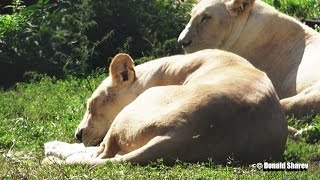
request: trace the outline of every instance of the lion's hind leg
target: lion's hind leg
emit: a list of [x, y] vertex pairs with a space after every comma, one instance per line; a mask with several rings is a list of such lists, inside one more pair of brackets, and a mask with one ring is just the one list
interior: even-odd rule
[[280, 102], [285, 111], [286, 115], [290, 116], [293, 115], [297, 118], [303, 118], [317, 114], [320, 114], [320, 82], [318, 82], [318, 83], [304, 90], [298, 94], [294, 96], [283, 99]]
[[[313, 119], [315, 115], [316, 115], [320, 114], [320, 82], [304, 90], [298, 94], [294, 96], [290, 97], [280, 100], [281, 105], [283, 108], [287, 116], [292, 116], [292, 115], [296, 118], [309, 121]], [[301, 130], [299, 131], [296, 129], [292, 127], [288, 126], [288, 133], [297, 137], [300, 135]]]
[[147, 164], [151, 162], [155, 162], [156, 160], [161, 159], [163, 160], [165, 164], [172, 164], [177, 160], [179, 151], [179, 148], [183, 148], [179, 142], [179, 139], [177, 142], [176, 138], [169, 136], [157, 136], [152, 139], [146, 144], [138, 149], [124, 155], [115, 157], [110, 159], [111, 161], [120, 162], [129, 162], [133, 163], [142, 164], [142, 165]]

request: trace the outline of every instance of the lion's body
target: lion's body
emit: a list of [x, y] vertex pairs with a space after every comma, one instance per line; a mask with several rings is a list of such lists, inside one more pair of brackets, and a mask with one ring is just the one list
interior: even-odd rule
[[[241, 56], [250, 61], [253, 65], [267, 73], [272, 81], [279, 96], [285, 109], [287, 114], [294, 114], [298, 116], [306, 115], [312, 111], [320, 112], [320, 92], [318, 91], [320, 84], [320, 34], [297, 20], [278, 11], [272, 7], [261, 1], [247, 0], [203, 0], [193, 9], [191, 20], [179, 37], [179, 41], [188, 42], [185, 48], [186, 52], [188, 53], [207, 48], [217, 48], [232, 52]], [[200, 24], [199, 20], [205, 14], [211, 18]], [[239, 4], [242, 4], [242, 10]], [[301, 95], [295, 96], [300, 93]]]
[[[161, 158], [166, 162], [172, 163], [177, 159], [186, 162], [206, 161], [210, 158], [215, 161], [225, 162], [229, 156], [243, 162], [250, 162], [272, 158], [279, 159], [284, 149], [286, 133], [286, 126], [281, 111], [274, 93], [265, 75], [258, 73], [250, 68], [233, 65], [214, 70], [198, 73], [194, 79], [183, 85], [162, 86], [148, 89], [129, 105], [117, 116], [106, 137], [109, 142], [114, 142], [107, 149], [119, 148], [118, 150], [128, 153], [135, 150], [140, 156], [125, 155], [116, 159], [123, 161], [130, 161], [144, 163]], [[164, 141], [151, 148], [142, 152], [140, 148], [152, 140], [157, 138]], [[241, 73], [236, 73], [238, 69]]]
[[[218, 50], [206, 50], [187, 55], [179, 55], [156, 60], [134, 67], [134, 78], [127, 77], [123, 70], [116, 72], [113, 67], [132, 67], [128, 64], [123, 66], [117, 65], [117, 56], [113, 61], [111, 68], [112, 81], [118, 80], [114, 77], [123, 79], [135, 79], [131, 82], [125, 81], [115, 86], [130, 89], [131, 95], [121, 94], [125, 97], [133, 97], [131, 94], [137, 94], [137, 98], [132, 98], [128, 104], [124, 104], [120, 111], [116, 116], [110, 127], [105, 127], [107, 132], [97, 152], [97, 158], [85, 157], [81, 154], [72, 156], [67, 158], [67, 163], [83, 163], [94, 164], [108, 161], [129, 162], [145, 164], [163, 157], [164, 163], [173, 164], [177, 159], [187, 162], [199, 162], [211, 159], [217, 162], [226, 162], [229, 157], [241, 162], [259, 162], [270, 158], [279, 160], [283, 154], [287, 136], [287, 124], [277, 96], [271, 82], [265, 74], [255, 68], [243, 58], [234, 54]], [[84, 133], [92, 122], [98, 120], [91, 117], [87, 119], [85, 114], [84, 122], [79, 125], [77, 133], [82, 132], [82, 136], [87, 135], [85, 144], [98, 137], [90, 137], [88, 133]], [[96, 91], [105, 91], [110, 84], [108, 78], [95, 92], [89, 101], [93, 101], [97, 98], [103, 98], [95, 94], [102, 94]], [[120, 152], [124, 152], [121, 156], [114, 156]], [[108, 106], [102, 105], [96, 108], [105, 108]], [[105, 100], [104, 104], [112, 101]], [[116, 75], [123, 74], [121, 78]]]

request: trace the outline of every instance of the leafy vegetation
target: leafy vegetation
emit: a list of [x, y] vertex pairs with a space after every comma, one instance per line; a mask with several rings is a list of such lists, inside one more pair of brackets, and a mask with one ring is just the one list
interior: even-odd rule
[[[20, 80], [25, 72], [32, 71], [53, 75], [60, 76], [66, 73], [75, 74], [83, 72], [86, 68], [89, 55], [89, 49], [90, 43], [85, 35], [83, 35], [88, 28], [94, 25], [94, 22], [90, 20], [86, 15], [87, 4], [87, 0], [73, 2], [67, 1], [61, 1], [57, 4], [40, 3], [24, 9], [19, 12], [12, 15], [4, 15], [8, 18], [0, 18], [0, 23], [9, 24], [7, 29], [0, 29], [0, 69], [1, 75], [0, 82], [4, 85], [7, 81], [14, 80], [12, 81]], [[15, 68], [15, 71], [10, 70]], [[12, 19], [12, 21], [6, 21]]]
[[[191, 0], [181, 3], [175, 0], [167, 0], [137, 1], [127, 0], [123, 1], [113, 0], [108, 1], [100, 0], [61, 0], [56, 3], [49, 3], [49, 1], [40, 1], [36, 4], [23, 9], [21, 4], [13, 5], [15, 14], [0, 16], [0, 83], [2, 84], [11, 79], [7, 78], [10, 77], [14, 80], [21, 78], [24, 73], [30, 71], [52, 75], [59, 77], [71, 74], [79, 76], [89, 72], [93, 69], [106, 66], [106, 60], [119, 52], [128, 52], [135, 58], [139, 58], [145, 56], [153, 56], [158, 57], [181, 52], [181, 48], [177, 43], [176, 39], [188, 18], [188, 13], [191, 8]], [[8, 71], [8, 69], [15, 69], [15, 71]]]
[[[12, 9], [13, 14], [0, 16], [0, 83], [4, 84], [21, 80], [25, 72], [31, 71], [61, 77], [72, 74], [78, 76], [84, 75], [99, 67], [105, 67], [109, 63], [108, 59], [119, 52], [129, 52], [135, 59], [143, 57], [158, 57], [180, 53], [181, 49], [176, 40], [180, 32], [189, 18], [188, 14], [195, 0], [188, 0], [183, 2], [176, 0], [155, 0], [149, 1], [143, 0], [139, 1], [127, 0], [122, 1], [114, 0], [107, 1], [101, 0], [61, 0], [57, 1], [51, 0], [39, 0], [37, 4], [25, 7], [21, 0], [14, 0], [13, 4], [8, 6]], [[320, 16], [320, 5], [319, 0], [300, 1], [296, 0], [264, 0], [286, 13], [301, 19], [307, 18], [316, 19]]]
[[318, 25], [315, 26], [316, 31], [320, 32], [320, 26]]
[[300, 19], [320, 19], [320, 0], [272, 0], [262, 0], [264, 1], [271, 5], [272, 5], [276, 8], [285, 13]]
[[199, 179], [207, 179], [226, 178], [230, 179], [241, 178], [249, 179], [254, 178], [281, 178], [285, 177], [303, 179], [307, 178], [316, 179], [320, 178], [320, 148], [319, 135], [320, 117], [316, 117], [311, 123], [307, 123], [297, 120], [291, 119], [290, 124], [296, 127], [303, 128], [311, 126], [314, 127], [311, 131], [304, 131], [302, 140], [296, 141], [289, 139], [285, 155], [285, 161], [310, 163], [308, 172], [268, 172], [258, 171], [249, 166], [239, 167], [217, 165], [211, 162], [203, 164], [187, 164], [179, 162], [174, 167], [169, 167], [162, 165], [161, 160], [157, 163], [144, 167], [128, 164], [122, 164], [110, 163], [105, 165], [93, 167], [82, 165], [63, 166], [59, 165], [40, 165], [43, 158], [43, 143], [57, 139], [58, 140], [70, 142], [76, 142], [73, 134], [85, 111], [84, 104], [92, 92], [105, 77], [105, 73], [102, 70], [96, 73], [85, 78], [78, 78], [70, 76], [64, 80], [54, 78], [32, 75], [35, 80], [27, 83], [20, 83], [11, 90], [0, 92], [0, 117], [1, 121], [0, 132], [0, 178], [27, 179], [60, 179], [75, 178], [80, 179], [84, 178], [89, 179], [99, 178], [108, 179]]

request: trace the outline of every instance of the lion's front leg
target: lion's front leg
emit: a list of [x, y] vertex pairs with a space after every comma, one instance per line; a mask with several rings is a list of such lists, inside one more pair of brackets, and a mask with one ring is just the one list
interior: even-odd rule
[[103, 140], [99, 147], [98, 147], [96, 152], [94, 156], [95, 157], [102, 159], [107, 158], [111, 158], [115, 156], [119, 151], [120, 149], [115, 137], [110, 134], [112, 133], [108, 133]]
[[96, 151], [101, 153], [96, 157], [83, 156], [80, 154], [76, 154], [71, 156], [66, 159], [66, 164], [84, 164], [91, 165], [102, 164], [108, 162], [115, 162], [120, 163], [125, 162], [129, 162], [141, 164], [146, 164], [150, 162], [155, 161], [158, 159], [163, 158], [164, 161], [169, 164], [173, 164], [176, 160], [178, 158], [177, 153], [180, 147], [180, 139], [173, 138], [169, 136], [156, 136], [143, 146], [133, 151], [123, 155], [115, 156], [115, 154], [111, 157], [104, 157], [115, 153], [114, 149], [108, 149], [108, 142], [104, 145], [99, 147], [103, 149]]
[[96, 147], [89, 152], [81, 152], [73, 154], [69, 156], [65, 159], [65, 163], [70, 164], [84, 164], [93, 165], [103, 163], [109, 161], [115, 161], [114, 158], [118, 151], [119, 151], [118, 144], [115, 140], [115, 138], [111, 138], [110, 135], [107, 135], [101, 143], [99, 147]]

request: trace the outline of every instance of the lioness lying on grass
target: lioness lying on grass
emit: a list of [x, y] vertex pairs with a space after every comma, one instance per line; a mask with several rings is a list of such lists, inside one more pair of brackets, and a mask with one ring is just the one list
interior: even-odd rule
[[[97, 164], [109, 161], [138, 163], [143, 165], [161, 158], [167, 164], [172, 164], [178, 159], [185, 162], [199, 162], [211, 159], [215, 162], [226, 162], [229, 157], [241, 162], [260, 162], [267, 159], [279, 160], [283, 154], [287, 137], [287, 122], [272, 84], [265, 73], [255, 68], [243, 58], [234, 54], [219, 50], [203, 50], [192, 54], [172, 56], [154, 60], [135, 67], [132, 59], [126, 54], [119, 54], [115, 56], [110, 66], [110, 76], [105, 79], [88, 100], [86, 113], [76, 132], [76, 136], [87, 146], [101, 145], [87, 148], [78, 144], [70, 145], [59, 142], [46, 143], [45, 150], [47, 156], [58, 156], [66, 163], [72, 163]], [[115, 156], [120, 153], [124, 155]]]

